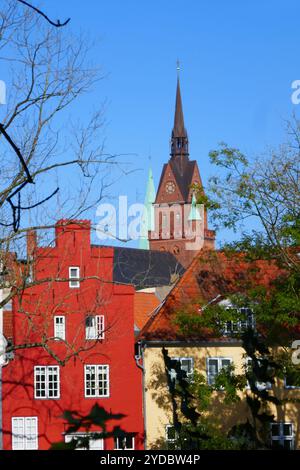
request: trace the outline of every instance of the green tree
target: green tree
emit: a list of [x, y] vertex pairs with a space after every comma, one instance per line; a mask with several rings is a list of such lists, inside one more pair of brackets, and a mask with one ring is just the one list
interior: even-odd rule
[[[300, 386], [300, 369], [291, 360], [291, 343], [299, 337], [300, 329], [299, 319], [300, 309], [300, 160], [300, 129], [299, 122], [295, 121], [289, 124], [289, 142], [250, 161], [242, 152], [223, 143], [217, 150], [210, 152], [210, 159], [220, 173], [211, 178], [207, 197], [199, 188], [193, 187], [198, 192], [197, 203], [203, 203], [209, 207], [217, 228], [231, 229], [238, 235], [236, 241], [223, 246], [222, 251], [228, 258], [248, 264], [248, 273], [253, 267], [256, 260], [268, 260], [278, 272], [277, 278], [269, 288], [259, 286], [248, 279], [239, 293], [229, 291], [225, 294], [233, 308], [226, 308], [217, 303], [211, 304], [202, 309], [201, 315], [191, 315], [185, 308], [177, 313], [176, 322], [182, 332], [186, 334], [190, 331], [202, 333], [209, 328], [217, 336], [222, 336], [226, 324], [246, 326], [242, 328], [234, 328], [231, 335], [241, 341], [248, 363], [243, 376], [236, 376], [233, 370], [223, 371], [215, 384], [223, 387], [226, 392], [224, 400], [234, 401], [240, 399], [237, 393], [241, 388], [241, 384], [246, 381], [248, 388], [246, 399], [249, 411], [249, 416], [245, 423], [237, 422], [227, 436], [243, 449], [260, 448], [270, 448], [269, 430], [274, 418], [269, 405], [280, 406], [286, 404], [287, 399], [278, 398], [272, 390], [272, 386], [285, 378], [291, 385]], [[244, 316], [245, 308], [251, 310], [254, 320], [248, 325]], [[264, 269], [263, 265], [256, 263], [254, 269]], [[246, 222], [248, 227], [252, 225], [253, 229], [245, 230]]]

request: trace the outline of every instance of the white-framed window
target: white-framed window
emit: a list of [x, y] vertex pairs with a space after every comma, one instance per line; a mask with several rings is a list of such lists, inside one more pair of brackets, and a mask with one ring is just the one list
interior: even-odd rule
[[38, 450], [38, 417], [12, 417], [12, 450]]
[[60, 398], [60, 381], [59, 366], [34, 366], [34, 397], [37, 399], [55, 399]]
[[206, 363], [207, 361], [207, 382], [210, 386], [215, 384], [215, 380], [218, 375], [223, 368], [227, 368], [231, 366], [232, 362], [231, 358], [218, 357], [215, 357], [211, 358], [207, 358]]
[[134, 450], [135, 448], [135, 438], [133, 434], [131, 433], [129, 433], [124, 436], [120, 437], [116, 437], [114, 441], [115, 441], [115, 450]]
[[172, 425], [166, 425], [165, 430], [165, 436], [167, 448], [167, 450], [176, 450], [177, 448], [177, 443], [176, 445], [177, 437], [175, 427]]
[[74, 444], [76, 444], [76, 441], [82, 441], [77, 444], [81, 446], [79, 447], [75, 447], [75, 450], [104, 450], [104, 439], [102, 438], [89, 438], [90, 434], [92, 437], [93, 433], [82, 433], [78, 432], [80, 433], [65, 434], [65, 443], [70, 443], [75, 440]]
[[[233, 334], [237, 334], [248, 329], [248, 328], [255, 329], [255, 321], [253, 311], [249, 308], [244, 307], [237, 309], [237, 314], [239, 318], [239, 321], [230, 320], [224, 323], [224, 329], [223, 334], [229, 336]], [[233, 309], [234, 307], [228, 305], [227, 309]]]
[[54, 316], [54, 336], [56, 340], [62, 339], [60, 340], [65, 340], [65, 316], [61, 315], [59, 316]]
[[109, 397], [110, 389], [109, 384], [109, 365], [84, 365], [85, 383], [85, 397], [89, 398], [90, 397]]
[[90, 315], [86, 317], [85, 322], [85, 337], [87, 340], [91, 340], [104, 339], [104, 331], [105, 327], [104, 322], [104, 315]]
[[279, 423], [271, 423], [271, 443], [273, 449], [277, 449], [294, 450], [294, 439], [293, 424], [291, 423], [277, 422]]
[[[256, 387], [259, 391], [268, 390], [272, 388], [272, 384], [269, 382], [256, 381], [255, 384]], [[246, 367], [246, 371], [250, 373], [252, 372], [252, 359], [249, 357], [247, 357], [245, 367]], [[250, 389], [250, 386], [249, 381], [246, 386], [247, 389]], [[259, 364], [259, 360], [258, 358], [258, 362]]]
[[[180, 362], [181, 370], [185, 371], [186, 373], [186, 379], [190, 379], [193, 377], [194, 369], [194, 359], [191, 357], [171, 357], [172, 360], [175, 360]], [[176, 371], [175, 369], [171, 369], [170, 374], [172, 379], [176, 379]]]
[[284, 381], [284, 385], [286, 389], [299, 389], [300, 387], [300, 373], [299, 368], [298, 370], [294, 370], [286, 371]]
[[80, 268], [78, 267], [69, 267], [69, 287], [72, 288], [79, 288], [80, 286], [80, 280], [79, 282], [80, 276]]

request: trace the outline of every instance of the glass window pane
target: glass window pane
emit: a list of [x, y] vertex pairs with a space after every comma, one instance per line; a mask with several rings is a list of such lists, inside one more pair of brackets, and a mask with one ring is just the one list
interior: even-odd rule
[[170, 440], [174, 440], [176, 438], [176, 434], [175, 427], [173, 426], [167, 426], [167, 439]]
[[283, 442], [283, 446], [285, 450], [293, 450], [293, 441], [291, 440], [284, 440]]
[[224, 368], [229, 367], [231, 364], [231, 360], [229, 359], [222, 359], [221, 362], [221, 367]]
[[218, 372], [218, 360], [216, 359], [209, 359], [208, 365], [209, 373], [212, 374], [217, 374]]
[[272, 424], [271, 426], [271, 430], [272, 436], [280, 436], [280, 425], [278, 424]]
[[286, 436], [292, 436], [292, 425], [290, 424], [283, 424], [283, 435]]

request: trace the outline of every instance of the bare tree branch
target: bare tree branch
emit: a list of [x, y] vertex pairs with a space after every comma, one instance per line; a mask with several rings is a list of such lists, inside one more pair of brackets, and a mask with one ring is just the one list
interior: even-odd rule
[[52, 25], [58, 28], [66, 26], [69, 23], [70, 19], [69, 17], [65, 22], [61, 23], [59, 19], [55, 22], [51, 20], [48, 16], [36, 7], [29, 3], [24, 0], [16, 0], [19, 2], [27, 6], [32, 9], [36, 12], [43, 17]]

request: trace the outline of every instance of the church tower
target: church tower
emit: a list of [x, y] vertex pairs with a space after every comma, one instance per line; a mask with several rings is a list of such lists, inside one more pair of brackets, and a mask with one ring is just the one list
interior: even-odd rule
[[177, 83], [174, 124], [171, 136], [170, 157], [168, 163], [164, 164], [154, 204], [154, 229], [149, 234], [150, 249], [170, 252], [175, 255], [178, 260], [185, 268], [189, 265], [197, 253], [203, 248], [214, 249], [215, 237], [215, 232], [208, 229], [206, 208], [196, 206], [195, 192], [192, 185], [203, 190], [200, 174], [197, 162], [189, 160], [189, 143], [188, 136], [185, 126], [181, 96], [179, 76], [178, 75]]

